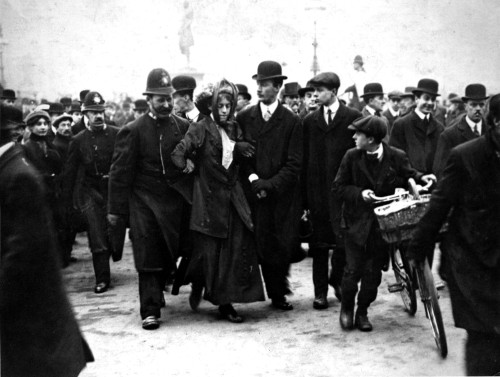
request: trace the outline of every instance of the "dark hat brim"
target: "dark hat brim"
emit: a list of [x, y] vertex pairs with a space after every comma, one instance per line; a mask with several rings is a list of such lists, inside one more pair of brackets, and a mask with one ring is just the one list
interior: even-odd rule
[[486, 100], [490, 98], [490, 96], [480, 97], [469, 97], [463, 96], [465, 97], [461, 97], [462, 101], [464, 102], [468, 101], [473, 100], [477, 101]]
[[164, 96], [171, 95], [175, 92], [174, 91], [173, 87], [167, 87], [165, 88], [147, 88], [143, 95], [162, 95]]
[[348, 126], [349, 131], [350, 130], [356, 131], [359, 129], [353, 124], [352, 124]]
[[262, 81], [272, 79], [280, 79], [285, 80], [289, 78], [288, 77], [283, 75], [281, 75], [265, 76], [257, 74], [252, 76], [252, 79], [258, 81]]
[[171, 94], [173, 95], [181, 92], [192, 91], [193, 91], [197, 88], [180, 88], [178, 89], [174, 89], [173, 93]]
[[6, 96], [2, 96], [1, 95], [0, 100], [7, 100], [5, 99], [15, 100], [18, 98], [16, 97]]
[[82, 106], [81, 112], [90, 111], [104, 111], [106, 107], [105, 106], [105, 105], [100, 104], [102, 105], [91, 105], [87, 106], [83, 105]]
[[440, 94], [429, 90], [424, 88], [417, 88], [411, 91], [415, 95], [417, 95], [419, 93], [424, 93], [432, 95], [438, 97], [436, 96], [441, 96]]
[[371, 92], [373, 93], [368, 93], [358, 96], [362, 98], [368, 96], [372, 96], [385, 95], [385, 93], [383, 92]]
[[302, 88], [298, 90], [299, 97], [300, 95], [301, 97], [305, 95], [305, 93], [310, 92], [314, 92], [315, 90], [315, 88], [313, 87], [304, 87], [306, 88]]

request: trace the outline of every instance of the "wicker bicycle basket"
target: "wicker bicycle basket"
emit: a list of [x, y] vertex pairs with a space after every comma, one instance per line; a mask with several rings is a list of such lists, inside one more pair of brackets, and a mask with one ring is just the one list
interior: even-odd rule
[[383, 239], [389, 243], [395, 243], [411, 239], [416, 226], [428, 207], [430, 199], [430, 195], [421, 195], [420, 199], [414, 199], [410, 197], [381, 206], [374, 209], [375, 214], [379, 223]]

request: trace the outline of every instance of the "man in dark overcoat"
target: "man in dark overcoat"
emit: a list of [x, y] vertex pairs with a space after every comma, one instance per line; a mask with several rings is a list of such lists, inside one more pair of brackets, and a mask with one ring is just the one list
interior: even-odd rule
[[145, 93], [149, 103], [149, 111], [134, 121], [122, 127], [118, 133], [112, 167], [110, 172], [108, 220], [113, 224], [120, 218], [130, 218], [130, 225], [135, 263], [139, 276], [140, 311], [143, 329], [157, 329], [159, 325], [160, 311], [163, 299], [163, 290], [179, 256], [180, 242], [188, 229], [189, 203], [191, 202], [192, 178], [177, 168], [171, 160], [171, 154], [176, 146], [183, 138], [189, 127], [188, 121], [172, 114], [172, 97], [173, 89], [170, 76], [166, 70], [158, 67], [149, 73]]
[[310, 85], [310, 82], [307, 82], [306, 87], [298, 89], [298, 92], [300, 97], [303, 102], [303, 109], [300, 111], [299, 116], [302, 120], [310, 113], [314, 112], [318, 107], [317, 103], [313, 97], [315, 90], [315, 88]]
[[[88, 120], [86, 117], [82, 116], [72, 127], [72, 132], [75, 136], [80, 132], [86, 129], [87, 123], [88, 125]], [[87, 90], [82, 90], [79, 95], [80, 99], [79, 101], [80, 105], [82, 105], [84, 101], [86, 96], [90, 91], [90, 90], [85, 89]]]
[[300, 249], [298, 230], [302, 207], [299, 182], [303, 154], [302, 125], [299, 117], [283, 106], [277, 99], [283, 80], [288, 77], [282, 75], [281, 65], [273, 61], [264, 61], [258, 65], [258, 73], [252, 77], [258, 84], [259, 103], [243, 110], [237, 114], [237, 122], [241, 126], [244, 138], [248, 147], [242, 153], [245, 157], [242, 180], [248, 201], [251, 206], [263, 275], [268, 295], [275, 307], [284, 310], [292, 310], [293, 306], [287, 301], [286, 296], [290, 291], [287, 277], [292, 254]]
[[45, 197], [44, 187], [34, 167], [28, 162], [20, 145], [12, 141], [13, 133], [18, 124], [16, 119], [9, 118], [9, 113], [0, 108], [0, 206], [1, 210], [0, 301], [1, 364], [0, 375], [8, 376], [78, 376], [87, 363], [93, 360], [93, 356], [80, 331], [64, 289], [59, 269], [55, 232]]
[[444, 131], [444, 126], [435, 120], [432, 114], [438, 93], [438, 84], [435, 80], [429, 79], [423, 79], [419, 81], [418, 87], [413, 90], [417, 102], [417, 106], [414, 111], [399, 119], [395, 122], [390, 136], [389, 145], [405, 151], [409, 159], [411, 165], [420, 172], [424, 174], [429, 174], [433, 173], [433, 165], [440, 134]]
[[85, 98], [82, 110], [88, 121], [88, 128], [76, 135], [70, 144], [66, 169], [65, 195], [67, 204], [73, 201], [75, 188], [79, 179], [79, 172], [82, 171], [78, 199], [76, 205], [84, 214], [88, 227], [89, 246], [91, 251], [96, 281], [94, 292], [98, 294], [106, 292], [110, 285], [111, 274], [110, 269], [110, 257], [112, 253], [112, 245], [108, 236], [107, 215], [108, 180], [118, 128], [104, 124], [104, 100], [98, 92], [90, 91]]
[[180, 75], [172, 78], [172, 84], [174, 91], [172, 95], [174, 103], [174, 109], [177, 115], [187, 120], [191, 123], [199, 122], [208, 117], [200, 112], [194, 102], [194, 91], [196, 88], [196, 81], [193, 77], [185, 75]]
[[384, 94], [383, 89], [381, 84], [377, 83], [369, 83], [365, 85], [363, 94], [360, 96], [366, 104], [363, 108], [361, 112], [363, 116], [368, 116], [373, 115], [379, 117], [384, 120], [387, 128], [386, 139], [383, 141], [388, 142], [389, 138], [389, 122], [387, 118], [382, 114], [385, 103]]
[[486, 95], [486, 89], [484, 85], [480, 84], [469, 84], [465, 90], [465, 96], [461, 98], [465, 104], [466, 112], [466, 116], [462, 118], [452, 126], [446, 129], [440, 136], [435, 157], [433, 170], [439, 179], [446, 164], [450, 153], [453, 148], [463, 143], [478, 137], [484, 134], [486, 130], [486, 126], [483, 120], [486, 100], [490, 97]]
[[[348, 129], [354, 120], [361, 117], [361, 113], [357, 109], [347, 107], [338, 100], [337, 93], [340, 83], [339, 77], [334, 72], [325, 72], [314, 77], [309, 83], [314, 90], [313, 100], [319, 105], [318, 109], [306, 116], [303, 123], [304, 137], [304, 160], [302, 174], [303, 199], [305, 209], [310, 211], [310, 217], [313, 227], [313, 231], [309, 243], [309, 254], [313, 259], [313, 277], [315, 296], [313, 307], [317, 309], [326, 309], [328, 305], [327, 295], [328, 291], [328, 274], [329, 270], [328, 261], [329, 249], [335, 249], [332, 258], [332, 272], [331, 279], [337, 296], [340, 297], [340, 289], [345, 260], [345, 252], [340, 231], [340, 208], [337, 203], [332, 203], [331, 187], [345, 153], [354, 146], [353, 131]], [[334, 228], [337, 235], [337, 240], [334, 234]]]
[[401, 99], [400, 106], [400, 117], [402, 117], [410, 113], [416, 108], [415, 97], [415, 96], [412, 91], [416, 88], [415, 87], [409, 86], [410, 87], [406, 87], [404, 93], [400, 94]]
[[500, 219], [500, 94], [490, 98], [490, 108], [487, 117], [488, 129], [485, 135], [457, 146], [451, 152], [446, 166], [436, 188], [433, 192], [428, 210], [421, 219], [409, 246], [407, 255], [413, 265], [420, 265], [425, 258], [426, 250], [433, 248], [441, 228], [452, 209], [448, 230], [443, 241], [447, 255], [447, 277], [455, 326], [466, 330], [468, 335], [465, 349], [466, 369], [468, 375], [496, 375], [500, 370]]
[[[385, 196], [394, 194], [396, 188], [406, 187], [409, 178], [428, 183], [429, 178], [411, 167], [405, 153], [382, 142], [387, 132], [386, 124], [380, 117], [369, 116], [356, 120], [349, 128], [356, 131], [354, 137], [357, 148], [350, 149], [344, 157], [332, 187], [332, 192], [338, 200], [343, 201], [343, 225], [345, 229], [346, 264], [342, 281], [342, 301], [340, 317], [340, 324], [343, 329], [351, 329], [354, 323], [360, 331], [372, 331], [372, 326], [368, 318], [368, 307], [376, 298], [382, 275], [382, 268], [387, 259], [388, 246], [382, 238], [377, 220], [375, 216], [372, 195]], [[360, 280], [361, 287], [357, 296], [357, 310], [354, 318], [354, 306]]]

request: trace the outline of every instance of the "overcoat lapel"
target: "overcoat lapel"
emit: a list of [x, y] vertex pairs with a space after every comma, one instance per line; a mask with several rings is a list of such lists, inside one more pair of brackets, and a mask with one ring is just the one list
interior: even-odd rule
[[328, 126], [323, 115], [324, 113], [324, 107], [322, 106], [317, 110], [315, 111], [316, 123], [320, 129], [327, 133], [328, 130]]
[[207, 127], [208, 131], [212, 136], [212, 140], [214, 140], [214, 144], [218, 149], [222, 150], [222, 139], [219, 131], [215, 122], [215, 121], [210, 118], [207, 121]]
[[[457, 127], [461, 132], [462, 138], [466, 141], [472, 140], [476, 137], [471, 129], [467, 123], [465, 116], [463, 119], [461, 119], [457, 126]], [[485, 127], [482, 127], [482, 132], [484, 128]]]
[[[339, 108], [336, 113], [333, 119], [332, 126], [327, 130], [330, 131], [334, 129], [340, 124], [342, 124], [346, 115], [346, 111], [347, 113], [345, 106], [341, 104], [339, 104]], [[326, 125], [326, 121], [324, 119], [324, 117], [322, 117], [323, 119], [323, 121]]]
[[256, 126], [255, 128], [257, 132], [257, 135], [261, 133], [261, 131], [263, 128], [265, 123], [262, 116], [259, 103], [252, 108], [251, 115], [253, 121], [252, 123]]
[[[281, 103], [279, 103], [278, 106], [275, 111], [272, 115], [268, 122], [265, 122], [262, 120], [263, 124], [263, 126], [260, 130], [259, 135], [260, 136], [270, 131], [275, 128], [279, 127], [282, 123], [282, 119], [284, 115], [285, 109]], [[262, 116], [260, 118], [262, 119]]]

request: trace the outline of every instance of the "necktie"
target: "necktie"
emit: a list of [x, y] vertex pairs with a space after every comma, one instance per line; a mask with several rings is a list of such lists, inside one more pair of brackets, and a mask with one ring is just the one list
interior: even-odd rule
[[380, 111], [377, 110], [375, 113], [375, 116], [380, 117], [381, 117], [381, 115]]
[[328, 117], [328, 126], [331, 126], [333, 120], [332, 116], [332, 112], [331, 109], [328, 109], [328, 113], [327, 111]]
[[263, 117], [266, 123], [267, 122], [268, 122], [272, 115], [269, 109], [269, 108], [268, 106], [266, 113], [264, 113]]
[[474, 129], [473, 131], [475, 136], [479, 137], [480, 135], [478, 129], [477, 124], [474, 125]]
[[426, 115], [423, 120], [424, 125], [427, 127], [429, 124], [429, 119]]
[[366, 154], [368, 161], [373, 162], [378, 162], [378, 155], [375, 151], [374, 153], [367, 152]]

